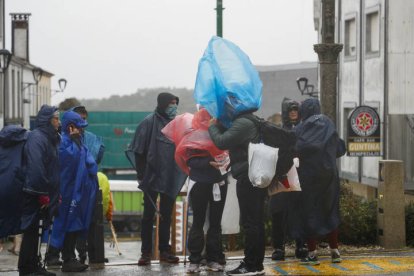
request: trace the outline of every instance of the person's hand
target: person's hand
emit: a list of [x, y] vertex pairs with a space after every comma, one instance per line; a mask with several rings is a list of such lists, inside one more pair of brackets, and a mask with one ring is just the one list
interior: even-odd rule
[[218, 163], [214, 161], [210, 161], [209, 164], [215, 168], [219, 170], [220, 166], [219, 163]]
[[45, 195], [41, 195], [38, 197], [38, 201], [41, 207], [40, 208], [42, 209], [47, 208], [50, 202], [50, 200], [49, 196]]
[[72, 124], [71, 123], [68, 127], [69, 131], [69, 134], [72, 139], [76, 139], [80, 137], [81, 131]]
[[211, 118], [209, 122], [209, 126], [210, 126], [217, 123], [217, 119], [215, 118]]

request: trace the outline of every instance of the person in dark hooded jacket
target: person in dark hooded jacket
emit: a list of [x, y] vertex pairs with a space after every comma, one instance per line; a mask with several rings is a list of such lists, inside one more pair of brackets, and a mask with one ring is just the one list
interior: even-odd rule
[[33, 131], [29, 133], [24, 149], [26, 161], [26, 180], [23, 186], [23, 214], [21, 220], [21, 227], [24, 233], [18, 263], [19, 275], [56, 275], [47, 271], [42, 267], [40, 257], [38, 255], [39, 221], [42, 220], [45, 226], [49, 224], [59, 205], [59, 163], [57, 147], [60, 141], [58, 130], [60, 125], [59, 114], [56, 107], [43, 105], [37, 115], [36, 122], [36, 127]]
[[338, 173], [335, 159], [345, 154], [345, 144], [339, 137], [334, 124], [327, 116], [321, 114], [319, 100], [312, 98], [304, 101], [301, 105], [300, 110], [300, 114], [302, 121], [295, 129], [297, 140], [295, 148], [300, 161], [300, 168], [298, 172], [302, 190], [300, 204], [296, 218], [300, 220], [299, 227], [293, 229], [293, 236], [306, 238], [309, 252], [307, 257], [302, 260], [302, 264], [311, 265], [319, 265], [316, 249], [317, 238], [327, 235], [331, 253], [332, 263], [338, 263], [342, 261], [338, 250], [338, 226], [340, 222], [339, 213], [339, 195], [340, 187]]
[[[270, 197], [269, 202], [269, 208], [272, 215], [272, 239], [274, 250], [272, 257], [273, 260], [285, 260], [285, 242], [288, 225], [287, 214], [289, 204], [295, 204], [296, 201], [300, 192], [281, 192]], [[283, 129], [293, 130], [300, 122], [299, 111], [299, 103], [293, 100], [286, 98], [284, 98], [282, 102], [282, 113]], [[295, 254], [296, 258], [304, 258], [307, 254], [307, 250], [302, 239], [296, 239], [296, 247]]]
[[134, 138], [130, 146], [130, 150], [133, 154], [135, 159], [135, 165], [139, 187], [144, 193], [144, 211], [142, 220], [141, 241], [142, 239], [141, 256], [137, 265], [151, 265], [153, 221], [156, 209], [156, 203], [158, 195], [160, 196], [160, 210], [159, 241], [160, 261], [171, 263], [178, 263], [179, 258], [172, 254], [169, 242], [170, 237], [171, 215], [175, 200], [184, 183], [186, 176], [179, 168], [176, 163], [174, 158], [175, 152], [175, 144], [162, 134], [161, 129], [176, 117], [179, 98], [167, 92], [163, 92], [158, 95], [157, 100], [157, 106], [155, 111], [144, 119], [137, 127]]

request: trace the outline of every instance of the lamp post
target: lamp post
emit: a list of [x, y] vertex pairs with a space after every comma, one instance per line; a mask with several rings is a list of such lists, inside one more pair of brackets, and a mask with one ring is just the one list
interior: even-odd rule
[[319, 93], [318, 91], [314, 91], [314, 85], [312, 84], [308, 84], [308, 79], [305, 77], [299, 77], [301, 78], [297, 78], [296, 82], [299, 90], [300, 91], [302, 95], [308, 95], [308, 96], [317, 98]]
[[6, 72], [11, 60], [12, 56], [12, 55], [9, 51], [5, 49], [1, 49], [0, 52], [0, 66], [1, 72], [3, 76], [3, 87], [2, 104], [2, 108], [3, 118], [2, 127], [4, 127], [6, 123]]
[[52, 96], [57, 93], [62, 92], [64, 92], [65, 89], [67, 84], [67, 80], [63, 78], [61, 78], [58, 80], [59, 90], [50, 90], [55, 93]]
[[338, 67], [337, 69], [338, 61], [338, 56], [344, 45], [335, 43], [335, 0], [322, 0], [322, 43], [314, 45], [314, 51], [318, 54], [320, 66], [320, 74], [321, 106], [322, 112], [332, 119], [332, 120], [336, 125], [337, 101], [337, 85]]

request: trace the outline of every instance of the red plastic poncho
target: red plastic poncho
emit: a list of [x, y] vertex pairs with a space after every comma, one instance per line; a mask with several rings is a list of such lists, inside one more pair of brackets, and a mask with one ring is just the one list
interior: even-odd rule
[[[208, 131], [209, 121], [211, 117], [206, 109], [202, 109], [193, 115], [188, 113], [178, 116], [165, 127], [163, 128], [162, 132], [176, 145], [175, 160], [178, 166], [187, 174], [189, 174], [189, 169], [187, 165], [187, 162], [190, 158], [198, 156], [207, 156], [209, 155], [216, 159], [216, 161], [227, 165], [228, 156], [228, 152], [219, 149], [215, 146], [210, 137]], [[191, 115], [192, 116], [191, 125], [189, 122]]]

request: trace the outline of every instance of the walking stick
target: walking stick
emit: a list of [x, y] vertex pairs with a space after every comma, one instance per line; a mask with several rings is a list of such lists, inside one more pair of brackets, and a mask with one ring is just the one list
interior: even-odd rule
[[43, 220], [44, 219], [40, 218], [39, 223], [38, 236], [39, 234], [38, 247], [38, 257], [39, 267], [41, 267], [41, 259], [42, 261], [41, 252], [41, 244], [43, 232]]
[[53, 216], [50, 223], [48, 234], [48, 238], [46, 250], [43, 264], [43, 268], [45, 268], [46, 264], [46, 260], [48, 256], [49, 252], [50, 243], [51, 241], [51, 237], [53, 230], [53, 228], [54, 216]]
[[186, 209], [185, 224], [184, 243], [184, 266], [186, 266], [187, 252], [188, 234], [188, 222], [189, 204], [189, 200], [187, 200], [185, 201], [186, 207], [185, 205]]
[[123, 255], [122, 254], [119, 249], [119, 245], [117, 239], [117, 237], [114, 226], [113, 225], [112, 221], [108, 221], [109, 223], [112, 234], [113, 240], [115, 244], [116, 249], [119, 255]]

